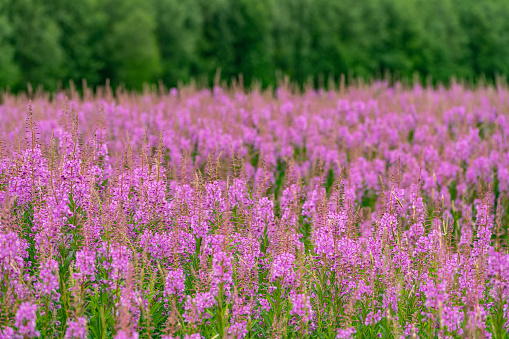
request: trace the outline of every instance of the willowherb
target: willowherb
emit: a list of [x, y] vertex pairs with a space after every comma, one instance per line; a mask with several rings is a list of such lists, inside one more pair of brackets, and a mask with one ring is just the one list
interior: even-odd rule
[[[299, 94], [283, 86], [274, 92], [185, 88], [136, 95], [118, 91], [115, 97], [98, 93], [95, 97], [35, 96], [30, 107], [23, 97], [4, 96], [2, 110], [0, 165], [0, 338], [66, 337], [71, 338], [259, 338], [271, 337], [350, 338], [503, 338], [509, 334], [509, 255], [507, 251], [509, 216], [509, 91], [502, 85], [495, 87], [406, 88], [379, 82], [336, 90], [307, 90]], [[30, 113], [27, 133], [12, 134], [7, 125], [19, 131], [26, 127], [18, 116], [22, 110]]]

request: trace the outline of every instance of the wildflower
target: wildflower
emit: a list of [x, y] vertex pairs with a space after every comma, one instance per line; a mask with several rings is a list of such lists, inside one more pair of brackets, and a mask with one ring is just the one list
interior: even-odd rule
[[84, 249], [77, 252], [76, 255], [75, 267], [77, 271], [74, 275], [74, 278], [83, 283], [86, 281], [90, 281], [91, 282], [95, 281], [96, 268], [95, 263], [96, 255], [94, 251]]
[[114, 337], [114, 339], [137, 339], [139, 338], [139, 334], [136, 332], [129, 333], [128, 331], [120, 330]]
[[309, 295], [303, 294], [294, 294], [290, 296], [292, 304], [292, 309], [289, 313], [301, 317], [304, 322], [307, 323], [312, 319], [313, 315], [313, 311], [311, 307], [311, 299]]
[[296, 276], [293, 268], [294, 264], [295, 256], [289, 253], [284, 253], [277, 256], [274, 260], [272, 265], [271, 276], [271, 281], [275, 281], [276, 279], [281, 278], [284, 283], [290, 285], [294, 283], [296, 279]]
[[58, 263], [54, 260], [48, 260], [48, 261], [40, 265], [40, 271], [38, 280], [35, 284], [35, 289], [39, 292], [41, 296], [53, 296], [53, 298], [58, 299], [60, 295], [58, 292], [59, 286], [58, 275], [59, 267]]
[[337, 331], [337, 335], [336, 338], [339, 339], [348, 339], [352, 338], [353, 334], [357, 333], [356, 332], [356, 329], [353, 327], [347, 327], [349, 328], [340, 329]]
[[224, 291], [228, 291], [233, 282], [231, 257], [226, 253], [221, 251], [214, 254], [212, 264], [212, 282], [211, 282], [215, 289], [217, 289], [221, 286]]
[[30, 338], [40, 337], [40, 332], [36, 330], [36, 319], [37, 305], [32, 304], [28, 302], [23, 302], [19, 307], [16, 313], [15, 317], [15, 321], [14, 325], [18, 328], [18, 333], [23, 336]]
[[68, 326], [65, 334], [65, 338], [68, 339], [85, 339], [87, 336], [87, 322], [85, 318], [83, 317], [79, 317], [74, 321], [68, 321]]
[[169, 271], [166, 278], [165, 289], [165, 296], [169, 296], [174, 295], [179, 296], [183, 295], [185, 288], [184, 282], [185, 280], [183, 269], [179, 268], [178, 269]]

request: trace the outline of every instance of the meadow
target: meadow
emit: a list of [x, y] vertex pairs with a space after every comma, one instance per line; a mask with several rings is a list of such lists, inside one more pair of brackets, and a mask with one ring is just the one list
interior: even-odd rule
[[454, 84], [447, 88], [409, 87], [378, 82], [331, 90], [306, 90], [299, 93], [284, 85], [273, 91], [215, 87], [209, 90], [187, 87], [146, 91], [142, 94], [107, 90], [33, 95], [4, 95], [0, 110], [0, 338], [305, 338], [509, 338], [509, 215], [509, 89], [504, 85], [470, 87]]

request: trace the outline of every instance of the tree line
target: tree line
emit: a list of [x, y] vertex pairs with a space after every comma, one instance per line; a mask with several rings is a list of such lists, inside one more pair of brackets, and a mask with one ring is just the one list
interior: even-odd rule
[[140, 89], [143, 83], [162, 81], [170, 87], [197, 77], [212, 79], [219, 68], [222, 79], [228, 80], [241, 74], [244, 84], [249, 85], [255, 79], [265, 86], [275, 84], [279, 75], [286, 75], [292, 80], [301, 84], [311, 79], [333, 77], [337, 80], [342, 73], [362, 77], [379, 77], [388, 72], [409, 79], [415, 74], [443, 82], [451, 78], [472, 79], [482, 76], [489, 78], [509, 74], [509, 1], [501, 0], [218, 0], [0, 0], [0, 88], [24, 90], [29, 82], [33, 86], [43, 85], [48, 90], [55, 89], [59, 80], [66, 84], [70, 79], [79, 85], [84, 78], [90, 86], [102, 85], [108, 78], [112, 85], [122, 84], [129, 88]]

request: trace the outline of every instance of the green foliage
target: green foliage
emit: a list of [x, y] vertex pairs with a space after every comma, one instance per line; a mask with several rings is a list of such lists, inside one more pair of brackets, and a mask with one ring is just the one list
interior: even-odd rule
[[59, 42], [62, 31], [45, 7], [43, 2], [35, 0], [11, 0], [7, 2], [7, 16], [11, 18], [12, 28], [12, 32], [11, 37], [14, 48], [14, 58], [20, 70], [21, 68], [21, 75], [18, 84], [25, 84], [30, 81], [34, 85], [42, 84], [48, 89], [53, 89], [56, 85], [56, 80], [64, 76], [62, 73], [63, 49]]
[[506, 56], [509, 51], [509, 38], [506, 33], [509, 28], [509, 23], [507, 19], [509, 12], [509, 2], [502, 0], [489, 0], [491, 1], [475, 2], [468, 5], [460, 1], [455, 1], [455, 6], [458, 12], [461, 25], [468, 37], [468, 45], [467, 54], [469, 62], [468, 66], [474, 74], [483, 74], [489, 77], [495, 76], [496, 72], [506, 74], [509, 72], [509, 61]]
[[100, 72], [111, 80], [113, 84], [123, 83], [130, 88], [141, 88], [142, 83], [154, 81], [158, 78], [160, 70], [160, 60], [155, 33], [155, 23], [153, 10], [148, 2], [137, 0], [112, 0], [104, 2], [102, 10], [109, 15], [103, 40], [99, 42], [101, 55], [106, 65]]
[[2, 51], [0, 54], [0, 88], [14, 85], [19, 79], [19, 67], [14, 62], [14, 47], [10, 41], [13, 33], [12, 24], [9, 19], [7, 11], [7, 4], [0, 0], [0, 50]]
[[105, 81], [100, 76], [98, 72], [104, 66], [104, 62], [97, 54], [97, 41], [103, 34], [106, 22], [106, 15], [100, 11], [99, 2], [95, 0], [69, 1], [62, 0], [48, 0], [44, 2], [63, 33], [60, 37], [60, 44], [63, 48], [64, 52], [64, 61], [62, 67], [64, 76], [68, 79], [80, 84], [82, 79], [86, 79], [92, 85], [97, 85]]
[[181, 81], [188, 82], [192, 78], [206, 76], [210, 82], [220, 68], [221, 79], [229, 81], [241, 75], [246, 86], [257, 80], [265, 86], [276, 84], [278, 74], [285, 75], [300, 84], [312, 80], [319, 86], [328, 77], [338, 80], [341, 74], [365, 77], [379, 77], [387, 72], [403, 79], [412, 79], [415, 73], [423, 79], [430, 77], [436, 82], [447, 82], [453, 77], [470, 80], [485, 76], [488, 80], [509, 73], [509, 37], [506, 33], [509, 29], [509, 2], [502, 0], [475, 1], [471, 0], [346, 0], [342, 1], [328, 0], [191, 0], [187, 1], [169, 0], [73, 0], [0, 0], [0, 88], [24, 89], [29, 81], [34, 87], [42, 83], [47, 89], [54, 89], [60, 79], [65, 87], [69, 79], [80, 85], [83, 78], [92, 86], [104, 84], [107, 78], [114, 85], [123, 84], [129, 88], [141, 89], [142, 83], [161, 80], [171, 87]]
[[161, 78], [165, 83], [172, 84], [176, 84], [178, 80], [188, 81], [193, 70], [198, 62], [197, 57], [197, 45], [200, 34], [202, 19], [200, 12], [198, 0], [178, 1], [180, 0], [151, 0], [154, 9], [156, 14], [155, 18], [156, 22], [156, 35], [161, 61], [162, 71]]

